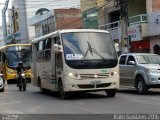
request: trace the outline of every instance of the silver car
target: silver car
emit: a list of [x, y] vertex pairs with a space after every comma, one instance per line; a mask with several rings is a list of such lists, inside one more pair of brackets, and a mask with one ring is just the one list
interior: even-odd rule
[[153, 88], [158, 87], [160, 88], [160, 55], [147, 53], [127, 53], [129, 54], [124, 54], [120, 55], [119, 59], [120, 73], [120, 85], [123, 86], [135, 87], [137, 90], [139, 94], [146, 94], [149, 88]]

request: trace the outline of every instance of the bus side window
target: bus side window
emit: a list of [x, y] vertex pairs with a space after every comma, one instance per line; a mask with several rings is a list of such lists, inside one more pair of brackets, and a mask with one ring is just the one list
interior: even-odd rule
[[51, 56], [51, 38], [49, 38], [45, 40], [45, 46], [44, 55], [45, 53], [44, 58], [46, 60], [50, 60]]
[[52, 44], [57, 44], [61, 45], [60, 41], [59, 36], [55, 36], [54, 38], [53, 36], [54, 43]]
[[42, 61], [44, 58], [44, 44], [43, 40], [41, 41], [39, 41], [38, 45], [37, 58], [38, 61]]
[[62, 55], [62, 53], [57, 53], [56, 58], [57, 63], [56, 61], [57, 64], [58, 69], [59, 68], [63, 68]]
[[37, 48], [37, 43], [33, 44], [32, 43], [32, 47], [31, 51], [32, 49], [31, 54], [32, 54], [31, 58], [31, 62], [34, 62], [32, 61], [36, 60]]
[[[55, 57], [56, 65], [57, 68], [63, 68], [62, 55], [62, 53], [55, 53]], [[59, 36], [55, 36], [54, 38], [53, 36], [53, 41], [54, 43], [52, 44], [57, 44], [61, 45], [60, 41]]]

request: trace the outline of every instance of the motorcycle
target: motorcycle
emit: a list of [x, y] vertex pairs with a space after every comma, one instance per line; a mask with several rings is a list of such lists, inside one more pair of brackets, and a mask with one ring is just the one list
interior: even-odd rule
[[23, 91], [26, 91], [26, 80], [24, 71], [20, 71], [22, 72], [17, 73], [17, 80], [19, 89], [21, 92], [23, 88]]

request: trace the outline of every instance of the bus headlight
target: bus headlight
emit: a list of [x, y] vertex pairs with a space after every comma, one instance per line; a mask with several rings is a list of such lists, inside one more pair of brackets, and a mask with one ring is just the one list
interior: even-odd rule
[[118, 75], [117, 71], [112, 72], [110, 73], [111, 77], [114, 77]]
[[13, 74], [13, 71], [9, 69], [7, 69], [7, 71], [9, 74]]
[[68, 76], [72, 79], [81, 79], [80, 75], [77, 73], [69, 73]]

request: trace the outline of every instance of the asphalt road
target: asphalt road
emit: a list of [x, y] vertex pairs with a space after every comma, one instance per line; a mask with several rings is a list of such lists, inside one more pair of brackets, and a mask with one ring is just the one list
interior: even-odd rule
[[[9, 84], [7, 89], [4, 93], [0, 93], [0, 113], [5, 114], [7, 113], [12, 114], [64, 114], [68, 114], [72, 115], [77, 114], [92, 114], [92, 116], [99, 114], [125, 114], [154, 114], [159, 113], [160, 109], [160, 90], [158, 89], [151, 89], [147, 95], [138, 95], [135, 90], [119, 90], [115, 97], [111, 98], [107, 96], [105, 92], [101, 91], [101, 92], [78, 94], [73, 94], [70, 100], [63, 100], [59, 99], [58, 95], [54, 93], [41, 94], [38, 88], [30, 84], [27, 85], [27, 91], [25, 92], [18, 91], [18, 89], [15, 84]], [[94, 120], [95, 116], [91, 119]], [[28, 119], [28, 116], [25, 118]], [[43, 118], [42, 115], [41, 118]], [[74, 116], [71, 117], [74, 118]]]

